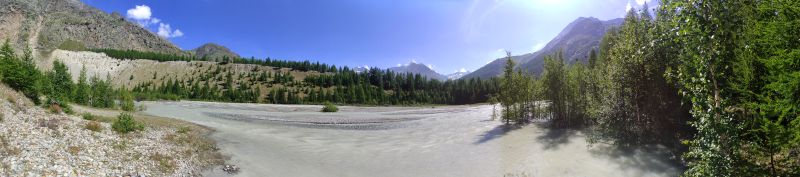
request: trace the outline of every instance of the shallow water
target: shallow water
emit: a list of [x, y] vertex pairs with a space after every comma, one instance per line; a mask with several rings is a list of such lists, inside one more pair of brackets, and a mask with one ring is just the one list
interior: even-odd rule
[[[589, 145], [579, 131], [553, 130], [533, 125], [516, 128], [508, 128], [498, 121], [491, 121], [492, 106], [453, 106], [430, 108], [388, 107], [354, 107], [342, 106], [338, 113], [320, 113], [321, 106], [305, 105], [273, 105], [191, 102], [179, 102], [142, 102], [147, 108], [146, 113], [158, 116], [177, 118], [210, 127], [217, 131], [211, 137], [218, 141], [222, 153], [231, 157], [229, 163], [240, 166], [242, 171], [235, 176], [444, 176], [501, 176], [507, 174], [537, 176], [677, 176], [679, 170], [657, 153], [642, 150], [620, 151], [602, 144]], [[217, 168], [208, 172], [206, 176], [229, 176]]]

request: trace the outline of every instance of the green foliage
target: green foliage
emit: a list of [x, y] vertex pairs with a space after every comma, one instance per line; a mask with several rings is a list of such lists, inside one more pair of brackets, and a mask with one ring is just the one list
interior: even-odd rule
[[121, 113], [118, 117], [118, 118], [112, 125], [112, 129], [117, 132], [122, 133], [128, 133], [130, 132], [139, 130], [140, 131], [144, 129], [144, 126], [133, 118], [133, 116], [127, 113]]
[[132, 93], [124, 88], [123, 88], [119, 90], [120, 95], [119, 106], [123, 111], [130, 111], [128, 112], [136, 111], [136, 108], [134, 102]]
[[41, 89], [41, 85], [40, 81], [43, 77], [42, 75], [32, 62], [25, 62], [17, 58], [7, 39], [1, 48], [0, 46], [0, 74], [2, 81], [14, 89], [22, 92], [27, 97], [31, 99], [34, 103], [39, 104], [40, 102], [39, 96]]
[[96, 118], [95, 116], [90, 113], [83, 113], [82, 116], [83, 119], [86, 120], [95, 120]]
[[78, 104], [87, 105], [89, 105], [88, 104], [90, 100], [91, 88], [88, 83], [87, 81], [86, 70], [85, 65], [81, 70], [78, 80], [78, 82], [74, 89], [75, 90], [73, 96], [72, 101], [73, 101]]
[[690, 151], [684, 155], [689, 167], [685, 174], [691, 176], [800, 176], [800, 156], [796, 152], [800, 150], [800, 133], [798, 111], [800, 87], [799, 42], [785, 39], [799, 39], [800, 35], [794, 32], [800, 25], [797, 19], [800, 6], [800, 2], [772, 0], [762, 1], [703, 1], [671, 0], [665, 2], [661, 9], [665, 17], [664, 23], [670, 31], [664, 34], [675, 34], [670, 40], [680, 44], [677, 53], [678, 63], [667, 73], [680, 85], [682, 96], [691, 102], [693, 119], [690, 124], [698, 130], [693, 140], [687, 142]]
[[686, 138], [687, 132], [691, 132], [686, 123], [689, 117], [688, 110], [681, 105], [681, 101], [676, 89], [673, 85], [668, 83], [664, 75], [666, 68], [674, 59], [674, 51], [670, 50], [673, 44], [666, 40], [660, 40], [665, 33], [662, 27], [657, 25], [655, 20], [646, 11], [632, 10], [627, 14], [623, 25], [617, 29], [610, 30], [600, 43], [599, 55], [595, 57], [594, 62], [590, 62], [590, 70], [586, 71], [583, 78], [578, 74], [571, 75], [585, 81], [580, 89], [588, 91], [586, 95], [582, 95], [580, 100], [584, 100], [578, 107], [585, 109], [584, 116], [591, 117], [594, 125], [590, 136], [592, 141], [609, 141], [615, 144], [626, 146], [655, 143], [662, 144], [677, 150], [682, 146], [678, 143], [681, 138]]
[[91, 80], [90, 90], [91, 88], [90, 104], [92, 107], [105, 108], [110, 108], [114, 107], [114, 99], [113, 95], [114, 90], [111, 87], [108, 77], [105, 81], [100, 79], [94, 75]]
[[338, 107], [335, 105], [329, 102], [325, 102], [323, 107], [321, 111], [322, 112], [338, 112]]
[[66, 66], [62, 63], [58, 61], [53, 61], [53, 71], [47, 73], [47, 90], [44, 92], [47, 96], [60, 102], [68, 102], [73, 96], [74, 85], [70, 74]]

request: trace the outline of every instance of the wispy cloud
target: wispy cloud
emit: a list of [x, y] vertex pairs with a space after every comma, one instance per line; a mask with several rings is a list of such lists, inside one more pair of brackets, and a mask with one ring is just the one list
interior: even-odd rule
[[149, 6], [145, 5], [137, 5], [132, 8], [127, 10], [126, 17], [136, 23], [145, 28], [147, 28], [152, 25], [159, 24], [156, 33], [160, 36], [166, 38], [180, 37], [184, 35], [182, 31], [178, 29], [173, 30], [169, 23], [163, 23], [162, 20], [153, 16], [152, 10]]
[[468, 41], [480, 33], [480, 29], [488, 16], [492, 14], [499, 6], [503, 4], [504, 0], [473, 0], [468, 9], [465, 15], [462, 19], [462, 30], [464, 30]]
[[178, 29], [177, 29], [173, 31], [170, 25], [168, 24], [160, 23], [159, 26], [157, 33], [160, 36], [167, 38], [180, 37], [184, 35], [183, 32]]

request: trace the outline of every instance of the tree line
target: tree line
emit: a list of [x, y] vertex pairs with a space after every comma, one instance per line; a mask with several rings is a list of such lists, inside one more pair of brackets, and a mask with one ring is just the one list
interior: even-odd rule
[[659, 8], [651, 12], [645, 4], [642, 10], [629, 11], [622, 26], [609, 31], [601, 41], [599, 47], [588, 54], [587, 64], [566, 65], [561, 54], [557, 53], [545, 58], [544, 71], [539, 76], [516, 72], [509, 54], [497, 99], [502, 105], [502, 118], [508, 123], [523, 123], [533, 119], [549, 119], [551, 126], [573, 128], [587, 127], [591, 142], [603, 141], [625, 146], [648, 144], [663, 144], [683, 153], [682, 160], [687, 167], [685, 176], [800, 176], [800, 99], [800, 40], [800, 33], [796, 32], [800, 27], [800, 2], [774, 0], [758, 1], [662, 0]]
[[242, 64], [251, 64], [281, 68], [290, 68], [299, 71], [316, 71], [321, 73], [342, 71], [347, 72], [351, 70], [347, 66], [339, 68], [334, 65], [330, 65], [318, 62], [313, 63], [307, 60], [303, 61], [296, 61], [273, 59], [268, 57], [263, 59], [258, 59], [253, 57], [249, 58], [239, 58], [224, 56], [220, 58], [209, 58], [205, 56], [199, 57], [192, 55], [167, 54], [154, 52], [131, 50], [107, 49], [89, 49], [89, 51], [100, 53], [105, 53], [107, 56], [118, 59], [140, 59], [153, 60], [161, 62], [170, 61], [206, 61], [217, 62], [221, 64], [235, 63]]
[[318, 104], [326, 102], [345, 104], [381, 105], [418, 104], [468, 104], [485, 102], [491, 94], [495, 93], [498, 88], [499, 79], [482, 80], [478, 79], [441, 81], [424, 77], [419, 74], [404, 73], [400, 74], [388, 70], [372, 69], [367, 72], [357, 72], [345, 69], [339, 72], [305, 76], [303, 80], [296, 80], [290, 72], [252, 70], [238, 73], [218, 67], [210, 72], [187, 78], [167, 78], [154, 76], [152, 81], [140, 83], [132, 88], [137, 100], [155, 100], [159, 99], [176, 100], [180, 99], [229, 102], [264, 103], [289, 104]]

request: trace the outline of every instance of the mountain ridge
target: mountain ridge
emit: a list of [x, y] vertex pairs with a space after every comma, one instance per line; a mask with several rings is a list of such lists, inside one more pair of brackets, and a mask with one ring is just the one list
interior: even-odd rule
[[207, 58], [214, 61], [219, 61], [226, 57], [231, 59], [241, 57], [239, 55], [228, 48], [222, 45], [214, 43], [206, 43], [194, 49], [186, 51], [200, 58]]
[[447, 76], [441, 74], [431, 69], [431, 68], [424, 64], [415, 62], [411, 62], [409, 63], [404, 65], [393, 67], [388, 68], [388, 70], [398, 73], [410, 73], [419, 74], [426, 77], [431, 79], [435, 79], [443, 81], [443, 80], [447, 80]]
[[[613, 27], [621, 26], [623, 18], [614, 19], [603, 21], [593, 17], [580, 17], [569, 24], [554, 38], [550, 41], [541, 49], [535, 52], [511, 57], [517, 64], [516, 69], [525, 72], [533, 74], [540, 74], [542, 70], [544, 56], [552, 54], [559, 51], [563, 52], [566, 63], [585, 62], [586, 56], [591, 49], [596, 48], [607, 30]], [[477, 78], [487, 79], [492, 77], [496, 77], [502, 74], [502, 69], [506, 62], [506, 58], [498, 58], [462, 78], [464, 79]]]
[[0, 0], [0, 39], [7, 39], [15, 46], [17, 51], [21, 51], [26, 46], [38, 51], [46, 53], [62, 47], [68, 43], [70, 47], [85, 48], [107, 48], [125, 50], [135, 50], [174, 54], [185, 54], [182, 50], [168, 40], [126, 19], [117, 13], [107, 13], [76, 0]]

